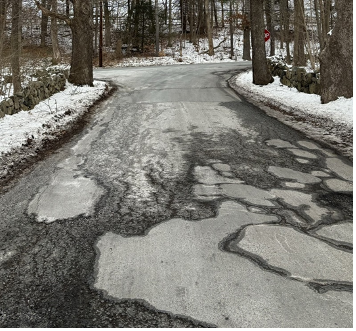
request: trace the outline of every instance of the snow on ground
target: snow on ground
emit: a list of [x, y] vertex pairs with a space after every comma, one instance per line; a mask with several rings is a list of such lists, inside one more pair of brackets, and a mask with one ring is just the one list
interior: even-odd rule
[[[353, 113], [353, 99], [347, 99], [343, 98], [325, 105], [321, 105], [319, 96], [302, 93], [293, 88], [281, 85], [277, 76], [273, 83], [266, 86], [259, 86], [252, 84], [252, 72], [249, 71], [231, 79], [230, 84], [235, 90], [259, 105], [265, 105], [279, 110], [276, 117], [283, 122], [307, 133], [316, 133], [312, 137], [327, 142], [352, 159]], [[66, 89], [43, 101], [32, 110], [27, 112], [23, 111], [11, 116], [7, 115], [0, 119], [0, 179], [8, 173], [9, 163], [15, 164], [22, 158], [26, 159], [26, 147], [31, 143], [32, 149], [29, 153], [33, 153], [35, 146], [42, 147], [42, 141], [47, 140], [61, 130], [65, 130], [85, 113], [88, 108], [104, 95], [108, 87], [104, 82], [95, 81], [94, 87], [77, 87], [67, 83]], [[201, 63], [241, 61], [240, 47], [238, 38], [235, 45], [237, 57], [233, 60], [229, 59], [228, 52], [224, 51], [225, 44], [220, 42], [224, 39], [221, 35], [219, 40], [215, 40], [214, 45], [221, 43], [221, 48], [217, 50], [216, 55], [211, 57], [203, 53], [208, 46], [201, 41], [199, 53], [193, 44], [186, 42], [182, 57], [177, 51], [177, 47], [164, 50], [168, 56], [154, 58], [128, 58], [116, 66], [138, 66]], [[293, 120], [283, 120], [286, 115]], [[15, 158], [11, 156], [17, 154]]]
[[267, 114], [276, 118], [282, 122], [300, 131], [304, 132], [307, 136], [320, 142], [325, 143], [351, 159], [353, 158], [353, 98], [341, 98], [327, 104], [321, 104], [320, 96], [312, 94], [301, 93], [297, 89], [288, 87], [281, 84], [279, 77], [274, 77], [274, 82], [265, 86], [254, 85], [252, 82], [252, 72], [251, 70], [229, 80], [230, 86], [254, 104], [264, 110]]
[[320, 100], [320, 96], [313, 94], [308, 94], [300, 92], [295, 88], [290, 88], [281, 84], [279, 77], [274, 77], [274, 82], [265, 86], [254, 85], [252, 82], [252, 70], [239, 75], [236, 79], [236, 85], [247, 89], [254, 94], [256, 98], [265, 99], [269, 100], [271, 103], [283, 105], [285, 110], [292, 113], [297, 111], [303, 113], [312, 114], [318, 117], [328, 118], [329, 119], [336, 123], [345, 125], [349, 128], [353, 128], [353, 98], [340, 98], [336, 101], [325, 104], [321, 104]]
[[67, 83], [65, 90], [55, 94], [48, 99], [41, 102], [33, 109], [29, 111], [22, 111], [14, 115], [7, 115], [0, 119], [0, 156], [11, 153], [25, 145], [29, 140], [37, 142], [47, 137], [61, 127], [65, 127], [85, 113], [90, 106], [104, 94], [107, 87], [106, 83], [98, 81], [94, 81], [94, 87], [84, 86], [80, 87]]

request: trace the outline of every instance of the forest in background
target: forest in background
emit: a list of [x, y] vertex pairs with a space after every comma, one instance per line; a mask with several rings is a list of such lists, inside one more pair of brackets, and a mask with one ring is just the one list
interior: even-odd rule
[[[30, 76], [34, 76], [34, 69], [60, 63], [71, 63], [71, 81], [76, 84], [92, 83], [92, 64], [101, 65], [103, 56], [112, 61], [119, 61], [124, 57], [140, 54], [144, 56], [161, 56], [165, 48], [178, 44], [181, 50], [186, 40], [198, 46], [199, 39], [207, 38], [208, 50], [197, 50], [213, 56], [214, 52], [213, 35], [223, 29], [228, 31], [231, 59], [234, 55], [233, 38], [238, 31], [241, 35], [243, 42], [243, 59], [249, 60], [255, 56], [257, 60], [253, 64], [257, 77], [266, 76], [260, 84], [268, 83], [271, 79], [266, 70], [265, 61], [266, 53], [264, 41], [264, 27], [270, 32], [268, 55], [275, 55], [276, 48], [284, 50], [284, 61], [295, 66], [308, 66], [313, 69], [319, 70], [323, 57], [329, 45], [343, 57], [349, 58], [351, 48], [351, 70], [352, 72], [352, 3], [348, 0], [158, 0], [21, 0], [0, 0], [0, 93], [8, 93], [9, 89], [19, 92]], [[332, 31], [339, 31], [341, 36], [336, 36], [336, 44], [332, 46]], [[326, 66], [331, 70], [331, 60], [325, 55]], [[350, 61], [343, 58], [339, 60], [350, 67]], [[342, 53], [342, 47], [348, 48]], [[337, 28], [337, 21], [342, 28]]]

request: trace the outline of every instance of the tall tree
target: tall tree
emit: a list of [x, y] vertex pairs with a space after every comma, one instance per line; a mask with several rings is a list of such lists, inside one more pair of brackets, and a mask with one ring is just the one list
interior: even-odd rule
[[66, 22], [72, 30], [72, 50], [70, 74], [68, 81], [76, 85], [86, 85], [93, 86], [93, 66], [92, 62], [93, 56], [93, 21], [92, 16], [93, 6], [92, 1], [84, 0], [72, 0], [73, 6], [73, 16], [72, 18], [49, 10], [41, 5], [37, 0], [36, 2], [37, 6], [48, 16], [55, 17]]
[[251, 59], [251, 51], [250, 53], [251, 45], [250, 40], [251, 32], [250, 11], [249, 12], [250, 5], [249, 0], [245, 0], [243, 1], [242, 14], [242, 19], [243, 39], [243, 54], [242, 59], [250, 61]]
[[230, 33], [230, 58], [233, 59], [234, 55], [234, 22], [232, 14], [233, 10], [233, 7], [232, 0], [230, 0], [229, 5], [230, 17], [229, 21]]
[[156, 31], [155, 38], [155, 50], [156, 56], [159, 56], [159, 15], [158, 0], [155, 0], [155, 33]]
[[327, 40], [327, 35], [330, 30], [330, 20], [331, 4], [331, 0], [323, 0], [325, 1], [319, 0], [320, 5], [322, 12], [321, 18], [322, 30], [322, 48], [324, 48], [326, 44]]
[[12, 82], [13, 86], [14, 94], [21, 91], [21, 87], [20, 64], [20, 53], [21, 49], [20, 38], [21, 34], [20, 33], [20, 17], [22, 4], [22, 0], [12, 0], [12, 21], [11, 19], [12, 24], [11, 31], [11, 56], [12, 78]]
[[168, 11], [168, 26], [169, 30], [168, 33], [168, 47], [172, 47], [172, 0], [169, 0]]
[[304, 0], [294, 0], [294, 50], [293, 61], [295, 66], [306, 66], [306, 60], [305, 51], [304, 49], [306, 37], [305, 25], [304, 8]]
[[[46, 41], [48, 25], [48, 15], [47, 15], [42, 12], [41, 23], [41, 45], [43, 48], [46, 44]], [[41, 5], [46, 8], [48, 9], [50, 8], [50, 4], [48, 0], [41, 0]]]
[[104, 0], [103, 2], [104, 6], [104, 10], [105, 26], [105, 45], [106, 47], [110, 47], [111, 45], [111, 20], [108, 0]]
[[281, 29], [281, 40], [285, 41], [286, 47], [286, 61], [289, 65], [291, 63], [290, 46], [289, 24], [290, 16], [288, 6], [288, 0], [280, 0], [280, 9]]
[[[58, 37], [58, 33], [57, 18], [53, 16], [51, 18], [51, 31], [52, 51], [52, 64], [57, 64], [60, 62], [61, 58], [60, 50], [59, 46]], [[57, 4], [58, 6], [57, 0], [51, 0], [51, 10], [55, 13], [57, 13]]]
[[206, 28], [206, 32], [208, 40], [209, 47], [208, 54], [211, 56], [215, 55], [214, 54], [214, 50], [212, 32], [212, 25], [209, 8], [209, 0], [205, 0], [205, 14]]
[[353, 96], [353, 11], [353, 6], [352, 1], [346, 0], [336, 0], [337, 19], [331, 35], [324, 49], [320, 55], [321, 98], [321, 103], [327, 103], [334, 100], [342, 96], [349, 98]]
[[271, 56], [275, 55], [275, 42], [274, 23], [274, 0], [265, 0], [265, 10], [266, 16], [267, 28], [270, 33], [270, 54]]
[[6, 12], [8, 1], [6, 0], [0, 0], [0, 59], [2, 56], [2, 54], [5, 37], [6, 18]]
[[267, 65], [265, 45], [264, 36], [264, 32], [265, 26], [264, 21], [263, 0], [250, 0], [251, 27], [252, 51], [252, 61], [253, 79], [253, 83], [257, 85], [266, 85], [273, 82], [273, 78], [269, 70]]
[[190, 33], [190, 37], [189, 35], [190, 42], [196, 45], [197, 41], [196, 20], [195, 9], [196, 7], [195, 2], [194, 0], [190, 0], [189, 3], [189, 15]]

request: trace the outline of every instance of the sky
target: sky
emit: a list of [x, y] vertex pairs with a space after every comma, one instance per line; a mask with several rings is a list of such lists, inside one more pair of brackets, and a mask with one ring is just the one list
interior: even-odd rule
[[[30, 111], [23, 111], [11, 116], [7, 115], [0, 119], [0, 157], [19, 151], [30, 140], [40, 146], [42, 140], [46, 139], [61, 129], [65, 128], [72, 122], [79, 117], [106, 92], [106, 83], [95, 80], [94, 87], [77, 87], [68, 83], [65, 90], [54, 95], [39, 104]], [[319, 96], [302, 93], [293, 88], [281, 85], [277, 76], [273, 83], [263, 87], [252, 84], [252, 72], [248, 71], [234, 78], [236, 85], [249, 93], [257, 101], [273, 104], [292, 114], [302, 114], [307, 117], [310, 115], [320, 120], [320, 125], [327, 122], [328, 126], [324, 128], [326, 135], [330, 130], [330, 124], [336, 128], [334, 134], [338, 135], [341, 130], [353, 130], [353, 98], [349, 99], [342, 98], [322, 106]], [[218, 52], [211, 58], [207, 54], [199, 55], [192, 44], [187, 43], [182, 56], [178, 53], [174, 54], [166, 49], [167, 56], [156, 58], [129, 58], [116, 65], [117, 67], [181, 64], [220, 62], [242, 61], [241, 56], [237, 55], [237, 58], [233, 60], [229, 59], [229, 54], [225, 52]], [[201, 50], [208, 46], [202, 43]], [[177, 62], [180, 57], [182, 62]]]

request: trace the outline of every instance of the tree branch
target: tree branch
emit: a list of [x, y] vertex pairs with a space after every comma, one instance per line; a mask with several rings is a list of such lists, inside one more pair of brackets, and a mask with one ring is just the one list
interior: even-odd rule
[[[220, 45], [224, 43], [225, 42], [227, 38], [225, 36], [224, 38], [217, 46], [213, 47], [214, 50], [220, 47]], [[209, 52], [209, 50], [199, 53], [199, 55], [206, 54], [210, 53]]]
[[71, 19], [65, 15], [64, 15], [57, 13], [53, 12], [49, 10], [45, 7], [44, 7], [37, 1], [35, 1], [36, 4], [39, 10], [41, 10], [43, 13], [44, 14], [48, 16], [53, 17], [66, 22], [70, 27], [71, 25]]

